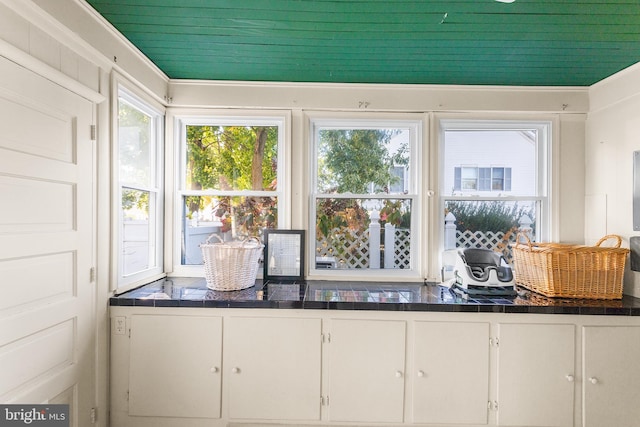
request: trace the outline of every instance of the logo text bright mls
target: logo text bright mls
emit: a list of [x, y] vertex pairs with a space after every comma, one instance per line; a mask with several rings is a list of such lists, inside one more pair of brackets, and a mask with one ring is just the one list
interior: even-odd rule
[[52, 427], [56, 426], [65, 427], [69, 425], [69, 405], [57, 405], [0, 405], [0, 427], [32, 425], [33, 426]]

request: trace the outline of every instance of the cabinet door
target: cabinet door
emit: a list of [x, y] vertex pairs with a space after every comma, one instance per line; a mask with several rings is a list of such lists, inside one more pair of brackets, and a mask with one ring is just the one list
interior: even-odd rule
[[584, 427], [616, 426], [635, 427], [640, 426], [640, 369], [638, 365], [640, 361], [640, 327], [615, 327], [585, 327], [583, 331], [583, 392], [584, 397], [583, 408]]
[[331, 340], [329, 350], [329, 416], [331, 421], [376, 422], [402, 422], [404, 407], [404, 382], [406, 325], [404, 321], [346, 320], [335, 320], [331, 321]]
[[500, 324], [498, 360], [498, 424], [511, 426], [564, 427], [573, 426], [574, 418], [575, 332], [574, 325], [506, 324]]
[[167, 417], [204, 418], [220, 418], [222, 320], [218, 317], [203, 317], [156, 315], [133, 315], [131, 321], [129, 391], [129, 415]]
[[231, 418], [240, 419], [299, 420], [320, 420], [321, 374], [321, 319], [231, 317], [225, 327], [225, 372], [229, 380], [229, 414]]
[[414, 367], [408, 374], [413, 375], [413, 422], [420, 423], [464, 424], [486, 424], [488, 420], [489, 382], [489, 323], [416, 322], [414, 336]]

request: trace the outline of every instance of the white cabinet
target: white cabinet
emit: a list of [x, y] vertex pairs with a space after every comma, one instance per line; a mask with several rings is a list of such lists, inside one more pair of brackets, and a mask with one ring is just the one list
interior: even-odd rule
[[575, 325], [547, 324], [511, 324], [499, 323], [497, 405], [498, 425], [513, 426], [562, 427], [570, 427], [574, 425]]
[[489, 383], [489, 337], [490, 323], [444, 322], [414, 322], [414, 348], [413, 369], [407, 374], [413, 376], [413, 396], [412, 403], [414, 423], [469, 424], [486, 424], [488, 419]]
[[229, 317], [225, 326], [225, 367], [224, 372], [228, 380], [229, 402], [229, 417], [235, 419], [300, 420], [319, 420], [321, 404], [321, 320], [311, 318]]
[[131, 318], [129, 364], [129, 415], [153, 417], [206, 418], [219, 418], [221, 414], [221, 375], [222, 319], [217, 317], [158, 315], [133, 315]]
[[640, 362], [640, 327], [632, 326], [589, 326], [583, 328], [583, 427], [621, 426], [628, 427], [640, 427], [640, 370], [638, 366]]
[[348, 425], [370, 426], [381, 425], [547, 427], [640, 427], [640, 318], [629, 316], [571, 316], [482, 313], [442, 313], [349, 311], [224, 309], [137, 307], [112, 307], [113, 327], [111, 338], [111, 424], [123, 427], [222, 427], [233, 424]]
[[331, 319], [330, 324], [330, 332], [328, 380], [329, 419], [333, 421], [354, 422], [390, 422], [399, 423], [403, 421], [404, 406], [406, 325], [405, 321], [338, 319]]

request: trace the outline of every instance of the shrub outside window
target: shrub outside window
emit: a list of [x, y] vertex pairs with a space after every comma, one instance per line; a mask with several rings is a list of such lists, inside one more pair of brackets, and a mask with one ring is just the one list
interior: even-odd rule
[[180, 171], [176, 205], [178, 220], [177, 266], [197, 266], [203, 263], [200, 244], [209, 238], [211, 242], [242, 240], [253, 236], [261, 238], [263, 229], [282, 227], [283, 184], [282, 149], [284, 137], [284, 118], [229, 117], [209, 117], [204, 118], [182, 118], [178, 120], [180, 136]]
[[525, 232], [533, 241], [547, 236], [549, 227], [548, 172], [551, 126], [550, 122], [471, 121], [444, 120], [440, 122], [442, 156], [441, 170], [444, 241], [444, 250], [459, 247], [470, 247], [487, 248], [503, 252], [507, 259], [511, 259], [511, 247], [519, 232]]
[[414, 231], [419, 207], [416, 191], [415, 168], [418, 135], [420, 131], [420, 121], [315, 119], [311, 122], [314, 153], [312, 189], [311, 223], [309, 229], [315, 233], [315, 239], [310, 239], [312, 269], [319, 271], [336, 270], [357, 272], [375, 271], [378, 275], [382, 270], [404, 270], [409, 273], [416, 270], [415, 256], [416, 248]]

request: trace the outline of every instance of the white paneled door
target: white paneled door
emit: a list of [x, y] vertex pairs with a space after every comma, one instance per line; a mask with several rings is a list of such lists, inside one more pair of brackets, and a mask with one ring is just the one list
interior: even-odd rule
[[85, 426], [91, 423], [91, 410], [95, 401], [95, 292], [91, 277], [94, 254], [93, 232], [94, 142], [90, 139], [95, 106], [92, 102], [0, 56], [0, 403], [65, 403], [70, 405], [71, 426]]

